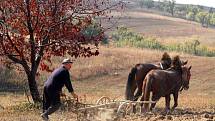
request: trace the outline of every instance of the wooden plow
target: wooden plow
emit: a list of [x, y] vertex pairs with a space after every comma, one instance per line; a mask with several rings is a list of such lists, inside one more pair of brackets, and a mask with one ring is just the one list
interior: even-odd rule
[[68, 106], [68, 111], [71, 111], [77, 114], [77, 120], [80, 121], [95, 121], [114, 120], [112, 121], [117, 120], [127, 115], [138, 113], [141, 113], [141, 105], [145, 103], [156, 103], [156, 101], [134, 101], [122, 100], [118, 101], [112, 100], [108, 97], [104, 96], [97, 100], [96, 104], [88, 104], [87, 105], [86, 100], [81, 100], [86, 102], [76, 101], [71, 99], [67, 99], [64, 105], [66, 105], [67, 108]]

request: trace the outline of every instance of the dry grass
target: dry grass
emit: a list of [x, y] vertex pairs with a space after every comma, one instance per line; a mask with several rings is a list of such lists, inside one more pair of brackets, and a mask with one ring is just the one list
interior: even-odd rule
[[[163, 52], [144, 49], [143, 50], [132, 48], [121, 48], [103, 47], [102, 45], [100, 56], [89, 58], [87, 59], [81, 58], [76, 61], [71, 71], [72, 75], [78, 79], [73, 82], [74, 87], [76, 91], [79, 95], [86, 95], [88, 102], [93, 104], [102, 96], [108, 96], [116, 100], [124, 100], [124, 94], [125, 86], [128, 74], [132, 66], [133, 66], [137, 63], [154, 62], [158, 62]], [[193, 56], [181, 53], [180, 56], [185, 60], [189, 60], [189, 64], [193, 65], [192, 72], [192, 76], [191, 80], [190, 89], [181, 93], [179, 97], [179, 108], [191, 108], [201, 110], [205, 108], [210, 108], [215, 105], [215, 93], [213, 89], [215, 85], [214, 81], [215, 79], [214, 75], [215, 73], [215, 66], [214, 58], [210, 58]], [[40, 120], [39, 116], [40, 112], [39, 110], [34, 111], [22, 112], [15, 110], [8, 109], [7, 107], [25, 102], [27, 102], [27, 99], [25, 95], [21, 93], [13, 94], [15, 93], [1, 93], [0, 98], [0, 104], [6, 108], [5, 110], [1, 110], [0, 113], [1, 120], [9, 120], [13, 121], [28, 120]], [[54, 114], [50, 117], [53, 121], [64, 120], [75, 120], [75, 115], [70, 112], [64, 112], [60, 111], [60, 112]], [[157, 107], [164, 108], [164, 99], [162, 98], [158, 103]], [[179, 53], [170, 53], [171, 56], [177, 55]], [[42, 84], [44, 80], [38, 80]], [[49, 76], [46, 73], [45, 76]]]

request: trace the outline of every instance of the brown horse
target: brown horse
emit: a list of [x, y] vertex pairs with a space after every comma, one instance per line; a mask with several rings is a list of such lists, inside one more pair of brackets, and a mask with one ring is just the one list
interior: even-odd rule
[[[169, 55], [165, 52], [162, 57], [161, 60], [161, 62], [156, 64], [145, 63], [143, 64], [136, 64], [135, 67], [132, 68], [130, 73], [129, 74], [126, 87], [125, 96], [126, 100], [134, 100], [136, 101], [141, 96], [142, 92], [142, 87], [143, 81], [146, 75], [150, 70], [157, 69], [166, 69], [170, 67], [171, 65], [171, 59]], [[136, 93], [134, 96], [135, 91], [136, 91]], [[137, 89], [137, 92], [136, 90]]]
[[[191, 76], [190, 69], [191, 71], [191, 67], [183, 66], [177, 64], [170, 68], [166, 70], [153, 70], [151, 71], [147, 74], [143, 83], [143, 95], [141, 99], [141, 100], [148, 101], [150, 96], [150, 92], [152, 92], [152, 101], [157, 101], [161, 98], [159, 97], [165, 97], [166, 103], [166, 111], [170, 110], [170, 94], [173, 94], [175, 103], [173, 107], [171, 108], [174, 109], [178, 104], [178, 91], [179, 93], [180, 89], [184, 89], [187, 90], [189, 87], [189, 81]], [[144, 104], [144, 110], [148, 110], [148, 108], [149, 104]], [[154, 104], [151, 104], [150, 110], [154, 108], [156, 104], [157, 103], [152, 103]]]

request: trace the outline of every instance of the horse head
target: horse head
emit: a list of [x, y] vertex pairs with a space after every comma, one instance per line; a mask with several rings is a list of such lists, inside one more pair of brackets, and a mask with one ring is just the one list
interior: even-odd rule
[[191, 71], [192, 66], [186, 67], [188, 66], [182, 66], [182, 88], [186, 90], [190, 89], [189, 88], [189, 83], [191, 75], [190, 69]]

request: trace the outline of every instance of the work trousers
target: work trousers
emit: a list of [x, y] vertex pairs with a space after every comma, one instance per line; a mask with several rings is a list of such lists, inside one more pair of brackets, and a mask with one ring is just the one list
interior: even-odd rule
[[59, 109], [61, 105], [60, 97], [60, 93], [57, 93], [51, 90], [46, 87], [44, 87], [43, 98], [43, 113], [48, 116], [49, 115], [53, 113]]

